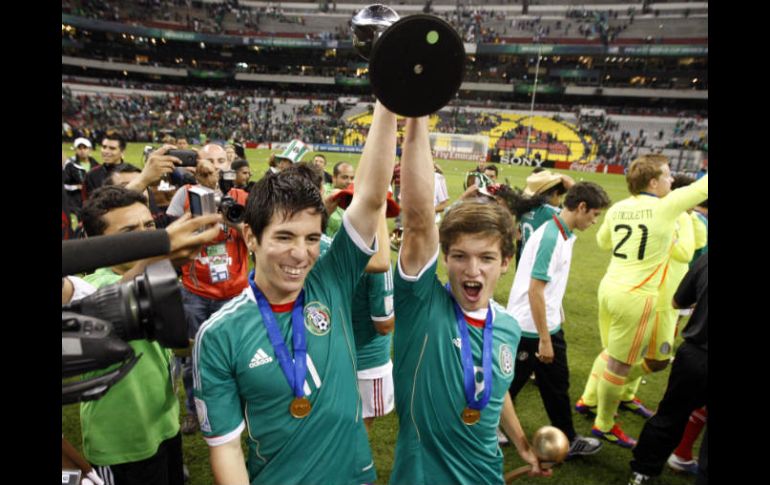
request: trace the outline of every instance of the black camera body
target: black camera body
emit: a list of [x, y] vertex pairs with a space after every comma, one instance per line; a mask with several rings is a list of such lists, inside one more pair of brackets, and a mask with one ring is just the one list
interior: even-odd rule
[[193, 217], [220, 212], [229, 223], [236, 224], [242, 222], [245, 214], [245, 207], [237, 203], [231, 196], [222, 196], [209, 189], [198, 186], [188, 188], [189, 206]]
[[165, 155], [172, 156], [178, 158], [182, 162], [180, 166], [185, 167], [197, 167], [198, 153], [193, 150], [182, 150], [174, 149], [168, 151]]
[[189, 336], [176, 272], [168, 259], [148, 265], [143, 274], [138, 276], [131, 281], [105, 286], [88, 296], [62, 307], [62, 377], [66, 378], [121, 363], [122, 365], [99, 377], [62, 384], [62, 404], [68, 404], [100, 398], [114, 384], [131, 370], [141, 356], [137, 356], [127, 342], [138, 339], [157, 340], [161, 346], [173, 348], [185, 348], [189, 346]]

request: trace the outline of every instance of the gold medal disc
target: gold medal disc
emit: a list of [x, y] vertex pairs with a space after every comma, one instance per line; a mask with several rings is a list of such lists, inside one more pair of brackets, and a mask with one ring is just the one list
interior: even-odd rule
[[477, 423], [480, 419], [480, 411], [472, 408], [466, 407], [463, 411], [461, 415], [462, 421], [467, 425], [473, 425]]
[[309, 401], [306, 397], [297, 397], [292, 400], [289, 409], [290, 413], [293, 417], [298, 418], [304, 418], [310, 413], [311, 409], [311, 405]]

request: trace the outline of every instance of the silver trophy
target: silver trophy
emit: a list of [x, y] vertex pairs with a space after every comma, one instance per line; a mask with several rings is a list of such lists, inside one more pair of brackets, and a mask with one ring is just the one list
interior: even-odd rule
[[386, 29], [400, 19], [399, 15], [391, 8], [381, 4], [373, 4], [362, 9], [352, 17], [352, 34], [353, 46], [361, 57], [368, 61], [374, 44]]
[[391, 8], [380, 4], [375, 4], [366, 7], [356, 13], [351, 22], [353, 46], [361, 57], [369, 62], [369, 76], [374, 96], [390, 111], [403, 116], [416, 117], [434, 113], [448, 103], [457, 94], [463, 78], [465, 53], [462, 40], [452, 26], [436, 16], [421, 14], [410, 15], [402, 18]]

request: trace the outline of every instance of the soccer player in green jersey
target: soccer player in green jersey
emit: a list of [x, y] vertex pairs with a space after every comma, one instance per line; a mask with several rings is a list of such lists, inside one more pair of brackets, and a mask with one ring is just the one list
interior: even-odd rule
[[[664, 278], [665, 266], [673, 243], [675, 222], [680, 214], [708, 197], [708, 175], [686, 187], [671, 191], [672, 180], [667, 156], [653, 154], [641, 156], [630, 165], [626, 177], [631, 197], [612, 205], [596, 235], [599, 248], [613, 251], [610, 263], [598, 289], [600, 335], [603, 349], [595, 361], [583, 393], [576, 406], [578, 413], [588, 413], [596, 406], [596, 417], [592, 431], [594, 435], [624, 447], [634, 447], [635, 440], [627, 436], [613, 420], [620, 403], [621, 394], [632, 366], [640, 363], [646, 352], [653, 326], [650, 317], [654, 314], [660, 287]], [[636, 402], [626, 403], [633, 410]]]
[[[356, 285], [377, 245], [375, 234], [380, 210], [384, 209], [396, 145], [396, 116], [377, 102], [373, 121], [356, 174], [356, 196], [342, 217], [342, 224], [327, 253], [319, 259], [319, 246], [327, 218], [320, 192], [307, 178], [289, 171], [264, 177], [252, 188], [246, 210], [245, 238], [256, 263], [247, 289], [204, 323], [198, 333], [193, 353], [195, 397], [202, 433], [208, 444], [215, 483], [324, 484], [358, 485], [374, 481], [376, 477], [362, 414], [361, 402], [356, 383], [354, 339], [351, 321], [351, 300]], [[240, 437], [244, 429], [248, 432], [248, 464], [244, 463]]]
[[[471, 200], [463, 201], [450, 208], [438, 229], [434, 221], [433, 186], [433, 167], [428, 134], [428, 118], [407, 119], [401, 166], [401, 201], [404, 229], [397, 270], [394, 275], [394, 301], [396, 320], [394, 335], [394, 380], [399, 427], [391, 484], [503, 484], [503, 454], [498, 445], [496, 430], [499, 423], [512, 439], [521, 457], [533, 467], [532, 474], [551, 475], [542, 471], [518, 420], [507, 390], [513, 377], [514, 357], [521, 333], [516, 320], [492, 299], [495, 286], [513, 256], [513, 219], [501, 204]], [[436, 277], [440, 241], [451, 284], [447, 290]]]

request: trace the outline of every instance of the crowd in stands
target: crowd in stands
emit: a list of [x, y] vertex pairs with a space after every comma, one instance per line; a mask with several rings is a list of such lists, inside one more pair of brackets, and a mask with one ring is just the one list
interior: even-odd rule
[[[119, 127], [130, 141], [158, 141], [164, 131], [172, 130], [175, 136], [193, 139], [238, 139], [260, 143], [297, 138], [313, 143], [345, 144], [345, 135], [353, 132], [366, 136], [366, 127], [345, 120], [344, 114], [348, 106], [335, 95], [325, 96], [332, 102], [324, 103], [312, 102], [324, 99], [319, 96], [309, 99], [305, 93], [306, 104], [285, 104], [287, 98], [300, 93], [285, 93], [279, 98], [273, 90], [228, 91], [217, 93], [179, 91], [157, 96], [136, 94], [117, 96], [74, 96], [69, 88], [62, 87], [62, 136], [66, 139], [89, 135], [79, 129], [84, 126]], [[629, 129], [618, 132], [619, 124], [608, 117], [601, 120], [579, 120], [578, 131], [582, 138], [589, 137], [597, 147], [597, 158], [606, 163], [626, 165], [638, 154], [638, 149], [650, 147], [648, 135], [659, 141], [663, 140], [663, 133], [645, 133], [643, 129], [634, 137]], [[449, 112], [440, 113], [436, 130], [444, 133], [475, 134], [492, 129], [500, 123], [500, 117], [493, 113], [473, 112], [457, 106]], [[692, 118], [680, 118], [675, 127], [672, 140], [659, 142], [657, 147], [691, 150], [707, 150], [707, 128]], [[550, 144], [560, 142], [552, 133], [535, 131], [535, 142]], [[525, 136], [521, 125], [501, 135], [502, 139], [513, 140]], [[145, 89], [161, 88], [148, 83], [113, 82], [108, 84]], [[506, 104], [489, 108], [530, 110], [527, 103]], [[538, 109], [565, 112], [575, 109], [560, 105], [538, 105]], [[696, 136], [683, 139], [684, 134], [697, 130]], [[616, 114], [635, 113], [627, 108]], [[659, 111], [648, 114], [663, 114]]]
[[[244, 6], [235, 1], [195, 5], [189, 0], [141, 0], [134, 2], [95, 0], [65, 0], [62, 5], [63, 12], [79, 16], [106, 20], [139, 23], [150, 21], [158, 21], [177, 24], [178, 28], [195, 32], [213, 34], [250, 35], [258, 34], [261, 30], [261, 22], [268, 19], [281, 23], [305, 25], [308, 17], [301, 12], [288, 12], [278, 4], [256, 7]], [[625, 14], [626, 21], [620, 22], [618, 9], [605, 11], [574, 7], [567, 10], [564, 19], [544, 22], [541, 16], [531, 19], [506, 19], [506, 12], [472, 6], [459, 5], [455, 11], [430, 12], [442, 17], [454, 27], [466, 42], [501, 43], [520, 36], [522, 31], [529, 32], [536, 41], [550, 38], [581, 37], [589, 39], [599, 39], [607, 45], [634, 23], [637, 8], [631, 5]], [[325, 27], [316, 32], [308, 32], [306, 37], [327, 40], [349, 40], [350, 34], [349, 21], [330, 30]], [[336, 1], [306, 13], [314, 14], [320, 11], [336, 11]], [[647, 12], [642, 12], [659, 14], [658, 10]], [[653, 36], [648, 36], [648, 40], [652, 41]]]
[[444, 133], [475, 134], [492, 129], [500, 123], [500, 117], [494, 114], [471, 112], [458, 108], [453, 108], [447, 117], [445, 113], [440, 116], [436, 129], [438, 131]]
[[197, 139], [203, 134], [210, 139], [240, 139], [261, 142], [297, 138], [313, 143], [342, 143], [345, 130], [350, 127], [343, 119], [344, 105], [336, 100], [327, 104], [315, 104], [309, 99], [307, 105], [292, 107], [291, 111], [278, 113], [275, 105], [280, 98], [261, 99], [228, 93], [215, 96], [202, 93], [175, 93], [159, 96], [148, 96], [136, 94], [125, 96], [73, 96], [69, 88], [62, 88], [62, 111], [63, 121], [76, 130], [82, 126], [107, 126], [121, 128], [129, 141], [156, 140], [163, 129], [172, 128], [176, 136]]

